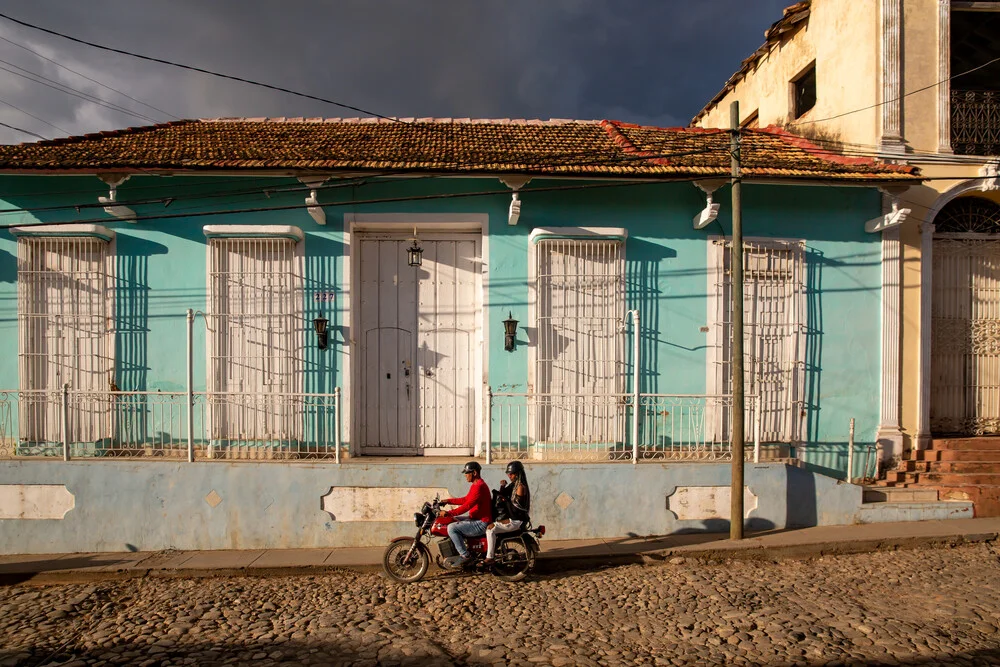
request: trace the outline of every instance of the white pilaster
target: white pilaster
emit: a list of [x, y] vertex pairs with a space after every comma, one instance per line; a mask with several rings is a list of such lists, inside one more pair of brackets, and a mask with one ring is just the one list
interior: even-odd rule
[[938, 126], [939, 146], [938, 151], [942, 153], [952, 153], [952, 147], [950, 141], [950, 117], [951, 113], [950, 92], [950, 30], [951, 0], [938, 0], [938, 61], [939, 65], [938, 76], [938, 81], [942, 82], [938, 87]]
[[883, 150], [891, 152], [903, 152], [902, 125], [902, 101], [901, 97], [902, 83], [901, 33], [902, 23], [901, 0], [881, 0], [881, 62], [882, 82], [881, 137], [880, 144]]
[[930, 417], [932, 326], [933, 239], [936, 225], [929, 223], [922, 223], [920, 227], [921, 231], [920, 304], [920, 324], [918, 382], [917, 410], [918, 418], [918, 428], [915, 449], [927, 449], [931, 442]]
[[882, 304], [881, 343], [881, 389], [880, 418], [877, 438], [882, 447], [882, 455], [886, 459], [902, 455], [902, 434], [900, 426], [900, 411], [901, 329], [900, 325], [901, 307], [901, 247], [898, 227], [893, 227], [882, 232]]

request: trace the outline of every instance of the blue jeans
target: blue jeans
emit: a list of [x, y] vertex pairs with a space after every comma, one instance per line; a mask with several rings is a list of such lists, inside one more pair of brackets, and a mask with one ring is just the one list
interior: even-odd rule
[[479, 520], [465, 520], [454, 522], [448, 525], [448, 534], [450, 538], [459, 554], [463, 559], [469, 556], [464, 537], [478, 537], [486, 535], [486, 522]]

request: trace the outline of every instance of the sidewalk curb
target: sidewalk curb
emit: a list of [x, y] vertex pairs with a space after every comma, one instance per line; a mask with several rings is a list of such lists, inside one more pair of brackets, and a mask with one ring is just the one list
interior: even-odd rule
[[[596, 570], [635, 564], [653, 566], [681, 563], [675, 559], [723, 562], [730, 560], [770, 561], [808, 559], [828, 556], [940, 547], [952, 547], [1000, 541], [1000, 532], [984, 532], [961, 535], [888, 538], [822, 542], [779, 546], [747, 546], [704, 548], [696, 549], [684, 547], [642, 552], [576, 556], [543, 555], [536, 562], [535, 573], [543, 576], [575, 571]], [[381, 566], [377, 564], [313, 565], [312, 566], [219, 568], [141, 568], [101, 571], [78, 570], [14, 573], [0, 574], [0, 585], [30, 584], [43, 585], [86, 583], [152, 578], [194, 578], [320, 576], [358, 572], [381, 573]], [[433, 569], [433, 577], [442, 574]]]

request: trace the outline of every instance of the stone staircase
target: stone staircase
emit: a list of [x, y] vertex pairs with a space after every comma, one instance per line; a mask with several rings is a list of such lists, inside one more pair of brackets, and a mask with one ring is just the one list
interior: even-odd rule
[[908, 453], [896, 470], [888, 472], [884, 481], [878, 482], [878, 486], [887, 489], [902, 489], [935, 491], [939, 500], [966, 501], [973, 503], [976, 517], [1000, 517], [1000, 437], [974, 437], [970, 438], [944, 438], [934, 439], [929, 449]]

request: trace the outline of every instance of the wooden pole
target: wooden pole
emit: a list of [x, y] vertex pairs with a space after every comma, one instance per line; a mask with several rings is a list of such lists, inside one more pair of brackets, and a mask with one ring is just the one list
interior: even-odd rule
[[731, 363], [732, 411], [732, 458], [730, 540], [743, 540], [744, 496], [745, 403], [744, 380], [744, 296], [742, 215], [741, 206], [740, 137], [739, 102], [734, 100], [730, 107], [731, 130], [732, 224], [731, 269], [732, 356]]

